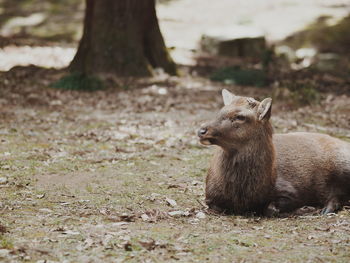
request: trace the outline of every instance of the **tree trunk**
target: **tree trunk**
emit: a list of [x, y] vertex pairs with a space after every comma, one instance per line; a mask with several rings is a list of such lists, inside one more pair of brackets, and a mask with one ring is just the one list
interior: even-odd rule
[[159, 28], [155, 7], [155, 0], [86, 0], [86, 6], [83, 35], [77, 52], [70, 66], [70, 71], [87, 74], [110, 74], [120, 76], [146, 76], [151, 75], [152, 69], [159, 67], [164, 69], [168, 74], [176, 74], [176, 68], [174, 63], [169, 55]]

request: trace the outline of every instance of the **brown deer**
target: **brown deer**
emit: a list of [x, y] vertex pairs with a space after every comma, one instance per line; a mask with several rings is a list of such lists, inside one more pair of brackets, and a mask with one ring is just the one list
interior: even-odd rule
[[220, 111], [215, 120], [202, 126], [198, 132], [201, 143], [205, 145], [215, 145], [219, 146], [211, 162], [206, 181], [206, 203], [211, 209], [239, 214], [253, 213], [271, 215], [271, 212], [278, 213], [290, 212], [304, 206], [323, 206], [321, 213], [325, 214], [339, 210], [345, 202], [350, 199], [350, 144], [338, 139], [323, 134], [300, 132], [284, 134], [274, 134], [270, 123], [271, 107], [272, 100], [267, 98], [260, 102], [252, 98], [236, 96], [224, 89], [222, 93], [225, 105]]

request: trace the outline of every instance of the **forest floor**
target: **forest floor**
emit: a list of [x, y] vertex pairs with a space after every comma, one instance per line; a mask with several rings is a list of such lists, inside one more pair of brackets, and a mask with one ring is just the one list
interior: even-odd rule
[[[5, 262], [233, 262], [350, 262], [350, 209], [345, 209], [337, 214], [322, 216], [315, 214], [282, 218], [268, 218], [215, 215], [207, 212], [204, 205], [204, 181], [209, 160], [214, 148], [199, 145], [195, 132], [201, 123], [213, 117], [222, 106], [220, 92], [223, 87], [237, 93], [261, 99], [272, 94], [270, 89], [243, 87], [215, 83], [203, 78], [186, 75], [182, 77], [159, 76], [141, 83], [126, 83], [131, 87], [140, 87], [128, 90], [109, 89], [92, 93], [51, 89], [48, 84], [58, 79], [64, 72], [31, 67], [18, 67], [0, 75], [0, 135], [0, 261]], [[350, 141], [350, 111], [349, 96], [322, 93], [320, 102], [311, 106], [295, 107], [283, 101], [275, 101], [273, 108], [272, 122], [276, 132], [283, 132], [300, 130], [324, 132]]]

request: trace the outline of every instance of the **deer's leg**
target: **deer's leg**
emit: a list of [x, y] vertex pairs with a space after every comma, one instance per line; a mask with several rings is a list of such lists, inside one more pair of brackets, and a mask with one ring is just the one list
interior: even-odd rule
[[327, 202], [325, 207], [321, 210], [321, 214], [323, 215], [327, 215], [328, 213], [332, 213], [336, 212], [341, 209], [342, 206], [340, 201], [338, 197], [334, 196], [330, 198], [329, 198]]
[[271, 202], [266, 208], [263, 213], [263, 215], [267, 217], [271, 217], [278, 216], [280, 212], [278, 208], [277, 209], [276, 204], [275, 202]]
[[291, 212], [302, 206], [303, 206], [303, 204], [300, 199], [299, 195], [292, 183], [280, 177], [277, 178], [275, 189], [276, 193], [276, 194], [273, 202], [276, 209], [281, 213], [286, 213]]
[[291, 212], [300, 207], [299, 202], [298, 202], [295, 200], [288, 197], [277, 197], [273, 202], [272, 201], [264, 211], [264, 215], [268, 217], [275, 216], [277, 216], [283, 213], [286, 213]]
[[339, 211], [342, 207], [350, 198], [350, 171], [346, 171], [346, 172], [339, 173], [338, 175], [334, 176], [330, 183], [328, 186], [329, 191], [328, 198], [323, 209], [321, 210], [321, 214], [325, 215], [329, 213], [333, 213]]
[[230, 205], [230, 202], [222, 200], [223, 199], [218, 198], [214, 199], [215, 198], [208, 198], [208, 196], [205, 200], [206, 205], [207, 205], [210, 210], [216, 213], [225, 214], [232, 214], [233, 212], [233, 208], [231, 203]]
[[276, 208], [282, 213], [291, 212], [302, 206], [302, 204], [299, 199], [295, 198], [290, 195], [286, 196], [282, 196], [277, 198], [276, 201]]

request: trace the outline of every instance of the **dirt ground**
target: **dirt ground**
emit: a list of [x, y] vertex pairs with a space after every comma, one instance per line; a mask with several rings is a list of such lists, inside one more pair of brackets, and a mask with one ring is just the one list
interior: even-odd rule
[[[204, 204], [204, 182], [213, 147], [204, 147], [198, 143], [196, 132], [201, 123], [212, 118], [222, 106], [221, 89], [225, 88], [237, 94], [262, 99], [269, 96], [273, 98], [272, 123], [276, 132], [313, 131], [329, 134], [350, 142], [350, 93], [319, 92], [317, 101], [308, 106], [299, 106], [279, 94], [274, 85], [264, 88], [246, 87], [209, 81], [187, 66], [180, 67], [181, 76], [172, 78], [159, 72], [154, 78], [139, 81], [123, 80], [114, 88], [93, 92], [82, 92], [53, 89], [49, 86], [65, 74], [64, 70], [39, 68], [32, 66], [11, 68], [16, 65], [34, 64], [39, 66], [61, 68], [67, 66], [75, 51], [76, 42], [60, 46], [22, 46], [10, 45], [0, 49], [0, 136], [0, 262], [214, 262], [350, 262], [350, 208], [346, 207], [338, 213], [320, 217], [317, 210], [308, 214], [279, 218], [228, 216], [209, 213]], [[313, 21], [318, 15], [331, 13], [336, 17], [344, 16], [348, 10], [348, 1], [340, 0], [291, 1], [277, 0], [266, 2], [261, 0], [254, 11], [249, 7], [252, 1], [206, 1], [192, 0], [190, 9], [187, 1], [173, 1], [158, 7], [160, 22], [167, 45], [175, 47], [173, 55], [178, 63], [190, 64], [201, 32], [210, 26], [231, 24], [261, 25], [268, 33], [269, 40], [276, 40], [301, 26]], [[75, 19], [80, 22], [82, 15], [81, 9]], [[281, 13], [285, 19], [279, 23], [272, 23], [281, 18]], [[340, 86], [347, 87], [348, 82], [340, 81]], [[325, 74], [325, 78], [335, 80], [332, 76]], [[299, 10], [308, 10], [303, 16]], [[330, 83], [326, 90], [332, 91]]]
[[[151, 80], [128, 84], [130, 88], [137, 86], [142, 88], [127, 90], [107, 90], [90, 93], [55, 90], [47, 86], [63, 74], [59, 71], [25, 67], [15, 69], [0, 75], [1, 132], [0, 155], [0, 206], [1, 216], [0, 257], [3, 262], [237, 262], [349, 262], [350, 212], [347, 208], [337, 214], [322, 216], [314, 214], [284, 218], [270, 218], [227, 216], [208, 214], [203, 204], [204, 179], [213, 148], [200, 146], [194, 133], [202, 122], [212, 117], [222, 105], [220, 90], [224, 87], [238, 94], [250, 95], [260, 99], [271, 94], [272, 90], [216, 84], [199, 77], [169, 77], [160, 75]], [[326, 132], [350, 141], [350, 110], [349, 97], [345, 95], [322, 94], [322, 99], [319, 105], [296, 108], [278, 100], [274, 103], [272, 122], [276, 131], [284, 132], [298, 130]]]

